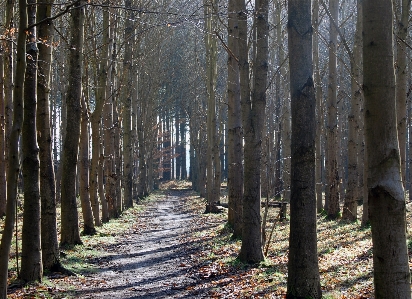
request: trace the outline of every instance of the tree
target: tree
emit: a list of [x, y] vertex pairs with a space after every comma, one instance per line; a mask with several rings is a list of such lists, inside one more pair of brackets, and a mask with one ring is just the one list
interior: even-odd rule
[[[23, 190], [24, 196], [23, 222], [22, 233], [22, 266], [20, 275], [23, 280], [28, 282], [41, 281], [43, 273], [42, 263], [40, 219], [41, 217], [40, 205], [39, 160], [39, 151], [37, 141], [36, 112], [37, 106], [37, 71], [38, 49], [36, 43], [36, 31], [32, 28], [27, 31], [27, 62], [25, 75], [24, 92], [24, 113], [22, 129], [22, 171], [24, 182]], [[28, 25], [34, 25], [36, 18], [36, 10], [35, 1], [29, 0], [27, 7]]]
[[5, 139], [6, 135], [5, 124], [5, 107], [4, 84], [4, 66], [5, 46], [2, 41], [0, 44], [0, 217], [5, 216], [6, 208], [6, 159], [5, 144], [6, 140]]
[[15, 222], [15, 213], [17, 197], [17, 180], [20, 169], [19, 156], [19, 142], [21, 129], [23, 118], [23, 101], [24, 81], [26, 65], [26, 37], [25, 30], [27, 27], [27, 21], [26, 0], [19, 0], [19, 31], [17, 45], [16, 68], [16, 73], [13, 97], [14, 108], [13, 113], [13, 125], [11, 129], [9, 142], [8, 153], [7, 186], [7, 200], [5, 225], [1, 240], [0, 251], [0, 299], [7, 299], [8, 263], [11, 243], [13, 235], [13, 230]]
[[79, 161], [78, 165], [79, 179], [79, 187], [80, 199], [84, 223], [83, 228], [83, 235], [94, 235], [96, 232], [90, 200], [89, 189], [89, 170], [90, 166], [89, 151], [89, 110], [86, 103], [85, 96], [82, 96], [81, 101], [82, 112], [81, 113], [81, 127], [79, 147]]
[[233, 228], [233, 237], [240, 237], [242, 233], [242, 208], [243, 186], [243, 155], [242, 132], [240, 93], [239, 71], [238, 58], [239, 53], [236, 38], [238, 38], [238, 25], [235, 7], [236, 7], [235, 0], [229, 0], [228, 5], [228, 47], [230, 51], [228, 54], [228, 77], [227, 81], [228, 97], [228, 183], [228, 222]]
[[262, 146], [261, 142], [263, 133], [265, 114], [267, 82], [268, 62], [268, 39], [269, 31], [268, 18], [269, 2], [266, 0], [260, 0], [255, 2], [255, 17], [256, 35], [253, 37], [256, 43], [256, 49], [255, 58], [253, 64], [253, 88], [251, 94], [250, 91], [247, 38], [247, 20], [246, 7], [244, 2], [240, 1], [238, 12], [239, 21], [239, 60], [242, 113], [244, 136], [244, 179], [243, 216], [242, 243], [239, 257], [243, 262], [256, 263], [264, 259], [262, 248], [261, 215], [260, 216], [261, 196], [260, 191]]
[[292, 177], [291, 182], [290, 227], [287, 291], [287, 298], [322, 298], [319, 273], [317, 250], [316, 221], [315, 163], [315, 145], [316, 129], [315, 110], [316, 102], [313, 82], [311, 9], [311, 0], [288, 0], [288, 38], [292, 119], [291, 164]]
[[348, 118], [349, 125], [348, 144], [348, 185], [346, 189], [344, 206], [342, 216], [342, 218], [352, 221], [357, 221], [357, 199], [362, 196], [358, 192], [358, 182], [360, 174], [358, 166], [362, 160], [360, 157], [359, 148], [359, 130], [361, 107], [363, 100], [363, 94], [361, 89], [362, 69], [362, 36], [362, 4], [360, 0], [357, 0], [357, 13], [355, 38], [352, 52], [348, 53], [350, 57], [351, 75], [351, 103], [350, 112]]
[[[132, 56], [134, 36], [134, 31], [132, 21], [134, 14], [132, 10], [127, 11], [128, 16], [125, 22], [124, 40], [125, 42], [125, 51], [123, 63], [123, 79], [124, 85], [121, 91], [121, 100], [124, 107], [122, 111], [123, 125], [123, 153], [124, 167], [123, 165], [124, 197], [125, 207], [128, 208], [133, 206], [133, 154], [132, 131], [132, 86], [133, 82], [132, 69]], [[125, 8], [131, 8], [132, 2], [131, 0], [125, 0]]]
[[[37, 95], [38, 100], [36, 121], [38, 132], [38, 136], [40, 167], [40, 187], [41, 209], [41, 233], [42, 255], [43, 269], [51, 271], [61, 270], [57, 235], [56, 210], [56, 186], [54, 168], [52, 154], [52, 138], [50, 124], [50, 84], [51, 72], [53, 33], [53, 21], [43, 22], [38, 26], [38, 42], [39, 54], [38, 64]], [[37, 20], [43, 20], [51, 16], [51, 7], [55, 1], [50, 0], [38, 5], [37, 12]]]
[[207, 195], [207, 201], [206, 212], [214, 212], [216, 204], [219, 200], [220, 196], [220, 165], [218, 165], [219, 155], [218, 146], [219, 142], [217, 136], [217, 123], [216, 100], [217, 63], [217, 37], [213, 30], [216, 30], [217, 22], [217, 0], [204, 0], [205, 12], [205, 37], [206, 59], [207, 105]]
[[339, 0], [329, 0], [330, 22], [330, 30], [329, 53], [329, 69], [328, 92], [328, 121], [327, 140], [328, 162], [327, 169], [328, 173], [327, 177], [329, 190], [328, 195], [327, 214], [329, 218], [333, 219], [339, 217], [339, 179], [338, 166], [337, 137], [338, 133], [337, 114], [337, 42], [338, 30], [333, 23], [338, 21], [339, 4]]
[[399, 146], [396, 125], [395, 84], [392, 35], [393, 31], [393, 12], [392, 1], [380, 0], [363, 0], [363, 46], [364, 68], [365, 127], [368, 170], [368, 194], [369, 214], [372, 230], [375, 298], [411, 298], [410, 277], [406, 239], [406, 223], [405, 198], [401, 175]]
[[73, 245], [82, 244], [79, 233], [78, 216], [76, 200], [76, 172], [78, 156], [78, 146], [80, 138], [81, 107], [82, 85], [82, 66], [83, 62], [82, 55], [84, 31], [84, 22], [85, 10], [83, 0], [78, 0], [71, 11], [71, 33], [69, 63], [69, 81], [66, 101], [67, 105], [67, 114], [68, 120], [66, 130], [66, 136], [63, 145], [62, 167], [63, 167], [62, 175], [61, 212], [61, 240], [59, 244], [72, 246]]

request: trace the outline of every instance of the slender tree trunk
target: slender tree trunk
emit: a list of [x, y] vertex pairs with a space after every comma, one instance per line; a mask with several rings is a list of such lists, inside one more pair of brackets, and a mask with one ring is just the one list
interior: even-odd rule
[[13, 125], [11, 129], [9, 143], [7, 178], [7, 195], [6, 216], [4, 229], [2, 235], [0, 249], [0, 299], [7, 299], [7, 289], [8, 265], [10, 249], [15, 221], [15, 214], [17, 195], [17, 183], [20, 170], [19, 155], [19, 142], [23, 118], [23, 100], [24, 82], [26, 66], [26, 34], [24, 33], [27, 26], [27, 21], [26, 0], [19, 0], [19, 32], [22, 33], [18, 35], [17, 48], [16, 74], [13, 95], [14, 110], [13, 111]]
[[396, 39], [397, 43], [396, 48], [396, 62], [395, 66], [396, 84], [396, 100], [397, 122], [397, 129], [400, 149], [401, 165], [402, 181], [405, 188], [406, 164], [406, 136], [407, 130], [406, 123], [407, 89], [407, 79], [408, 75], [407, 68], [407, 53], [408, 49], [406, 45], [406, 39], [408, 35], [408, 30], [411, 0], [396, 0], [399, 11], [397, 11], [397, 33]]
[[[4, 41], [4, 100], [5, 106], [4, 110], [5, 124], [5, 156], [6, 178], [7, 178], [9, 159], [8, 152], [9, 154], [10, 136], [12, 128], [13, 116], [14, 81], [13, 80], [15, 65], [14, 57], [13, 52], [14, 52], [13, 48], [15, 27], [14, 26], [14, 12], [15, 0], [7, 0], [5, 10], [5, 28], [7, 31], [7, 35], [8, 41]], [[4, 198], [8, 197], [7, 194], [7, 189], [6, 191], [6, 195]], [[7, 188], [7, 181], [6, 183], [6, 190]]]
[[317, 212], [321, 212], [323, 209], [322, 178], [322, 141], [321, 143], [323, 132], [323, 117], [322, 100], [323, 94], [322, 89], [322, 85], [320, 73], [319, 56], [319, 37], [318, 33], [319, 27], [319, 0], [314, 0], [312, 8], [313, 11], [312, 20], [314, 30], [313, 39], [313, 56], [314, 78], [315, 87], [316, 105], [316, 166], [315, 170], [316, 186]]
[[[123, 156], [124, 162], [123, 166], [124, 202], [125, 208], [129, 208], [133, 206], [133, 152], [132, 129], [132, 90], [133, 86], [132, 65], [133, 39], [133, 27], [132, 20], [134, 17], [133, 11], [128, 11], [125, 26], [124, 38], [125, 42], [125, 52], [123, 60], [123, 81], [125, 85], [121, 91], [121, 100], [124, 106], [122, 110], [123, 126]], [[131, 0], [125, 0], [125, 8], [131, 8], [132, 2]]]
[[7, 0], [5, 8], [5, 20], [4, 24], [6, 30], [5, 35], [9, 40], [3, 42], [3, 58], [2, 56], [4, 70], [3, 81], [4, 91], [3, 106], [1, 114], [4, 131], [4, 161], [0, 167], [1, 175], [3, 175], [4, 179], [0, 178], [1, 180], [0, 184], [4, 183], [4, 187], [0, 187], [0, 217], [4, 216], [7, 208], [6, 206], [7, 190], [7, 183], [6, 179], [7, 175], [9, 162], [8, 157], [11, 130], [12, 126], [13, 108], [13, 73], [14, 68], [13, 55], [13, 39], [14, 25], [13, 21], [14, 11], [14, 0]]
[[105, 197], [104, 188], [104, 168], [105, 158], [103, 154], [103, 147], [101, 143], [100, 146], [99, 152], [101, 153], [99, 157], [98, 166], [98, 179], [97, 177], [98, 185], [98, 194], [101, 199], [102, 218], [101, 219], [103, 223], [107, 223], [110, 219], [109, 220], [109, 215], [108, 202]]
[[406, 215], [405, 198], [401, 175], [399, 146], [396, 128], [395, 79], [393, 65], [393, 10], [391, 1], [379, 0], [363, 0], [363, 30], [364, 84], [365, 110], [366, 144], [368, 167], [368, 190], [369, 214], [372, 230], [375, 298], [411, 298], [410, 277], [406, 239]]
[[4, 63], [5, 49], [3, 41], [0, 45], [0, 218], [5, 217], [6, 207], [6, 159], [5, 144], [6, 140], [5, 139], [6, 135], [5, 126], [5, 103], [4, 88], [5, 84], [4, 77]]
[[[22, 265], [20, 275], [21, 279], [27, 282], [41, 281], [43, 273], [41, 245], [41, 227], [40, 194], [39, 171], [40, 164], [39, 159], [39, 150], [37, 140], [36, 113], [37, 107], [37, 71], [38, 49], [36, 43], [36, 33], [34, 29], [26, 30], [28, 41], [26, 46], [27, 56], [31, 58], [27, 60], [25, 76], [24, 91], [24, 112], [22, 130], [22, 171], [24, 183], [23, 187], [24, 199], [22, 236], [22, 255], [21, 259]], [[28, 25], [33, 25], [36, 21], [36, 10], [35, 1], [30, 0], [27, 4]]]
[[238, 22], [236, 14], [236, 0], [229, 0], [228, 7], [228, 46], [232, 53], [228, 55], [228, 145], [228, 222], [233, 228], [233, 236], [237, 238], [242, 236], [242, 209], [243, 187], [243, 150], [240, 95], [239, 68], [238, 61], [239, 53], [236, 39], [239, 35], [238, 30]]
[[357, 4], [358, 11], [355, 36], [355, 40], [353, 50], [350, 54], [351, 76], [351, 104], [350, 113], [348, 117], [349, 125], [348, 148], [348, 184], [345, 195], [345, 200], [342, 217], [353, 222], [357, 220], [357, 201], [360, 196], [358, 193], [359, 168], [358, 166], [361, 159], [358, 159], [360, 153], [358, 153], [359, 129], [361, 106], [363, 99], [363, 94], [361, 89], [362, 55], [362, 22], [361, 24], [362, 16], [361, 3], [359, 0]]
[[[338, 164], [337, 137], [338, 133], [337, 116], [337, 28], [334, 26], [333, 21], [330, 21], [330, 31], [329, 54], [329, 70], [328, 93], [328, 124], [327, 139], [328, 149], [327, 147], [328, 155], [328, 183], [329, 193], [327, 214], [329, 219], [334, 219], [339, 217], [340, 208], [339, 205], [339, 181]], [[339, 0], [329, 0], [329, 9], [331, 17], [338, 24]]]
[[288, 4], [288, 40], [292, 107], [292, 151], [291, 164], [292, 176], [290, 218], [289, 256], [288, 267], [287, 298], [322, 298], [318, 264], [316, 226], [315, 158], [315, 145], [316, 131], [315, 108], [316, 104], [315, 93], [312, 76], [313, 72], [312, 55], [311, 6], [311, 0], [290, 0]]
[[214, 149], [217, 142], [217, 136], [216, 128], [217, 124], [216, 117], [216, 91], [217, 69], [217, 38], [213, 31], [216, 27], [217, 0], [204, 0], [206, 22], [205, 23], [205, 36], [206, 58], [206, 62], [207, 106], [207, 186], [207, 200], [206, 213], [214, 212], [216, 203], [219, 199], [214, 191], [216, 187], [215, 184], [216, 172], [218, 171], [215, 166], [216, 154]]
[[90, 167], [89, 158], [89, 111], [86, 103], [85, 96], [82, 96], [81, 103], [82, 108], [81, 119], [81, 130], [79, 148], [79, 162], [78, 164], [80, 180], [79, 184], [80, 190], [80, 199], [83, 217], [84, 226], [83, 227], [83, 235], [94, 235], [96, 231], [94, 224], [93, 214], [91, 206], [89, 191], [89, 171]]
[[253, 37], [256, 41], [256, 53], [253, 66], [253, 89], [251, 95], [249, 91], [248, 69], [249, 69], [247, 61], [248, 57], [247, 44], [247, 20], [245, 3], [241, 1], [239, 9], [237, 9], [239, 18], [239, 50], [240, 80], [243, 124], [245, 140], [244, 149], [244, 182], [243, 215], [242, 245], [239, 257], [242, 261], [253, 263], [263, 261], [261, 221], [260, 208], [261, 204], [260, 187], [260, 171], [261, 165], [263, 124], [265, 115], [268, 63], [268, 37], [269, 31], [268, 18], [269, 2], [266, 0], [260, 0], [255, 2], [255, 16], [256, 36]]
[[[99, 167], [103, 167], [101, 161], [101, 156], [103, 153], [101, 150], [101, 126], [103, 107], [106, 100], [106, 90], [108, 66], [109, 54], [109, 42], [110, 30], [109, 13], [106, 8], [103, 12], [103, 28], [102, 49], [99, 55], [100, 61], [97, 80], [98, 88], [96, 88], [96, 99], [95, 108], [91, 116], [92, 138], [92, 153], [90, 177], [90, 197], [96, 226], [101, 226], [101, 221], [98, 213], [99, 207], [99, 200], [102, 206], [102, 212], [106, 213], [107, 202], [101, 187], [103, 183], [98, 180], [104, 178], [98, 173], [103, 170]], [[108, 215], [105, 214], [101, 216], [103, 222], [107, 221]], [[105, 3], [110, 4], [107, 0]]]
[[68, 120], [66, 130], [66, 137], [63, 144], [62, 165], [61, 222], [61, 237], [60, 244], [63, 246], [67, 245], [71, 246], [83, 243], [80, 241], [76, 196], [76, 172], [78, 156], [78, 146], [80, 138], [81, 108], [82, 82], [82, 73], [83, 57], [82, 53], [84, 32], [83, 28], [85, 15], [84, 2], [79, 0], [75, 5], [71, 13], [71, 35], [69, 61], [69, 80], [67, 96], [66, 100], [67, 104], [67, 112]]
[[[39, 51], [37, 93], [38, 97], [37, 118], [38, 138], [40, 153], [40, 186], [41, 208], [41, 233], [42, 255], [43, 266], [44, 270], [53, 271], [61, 270], [61, 268], [58, 245], [57, 231], [56, 194], [56, 188], [54, 166], [52, 155], [52, 139], [50, 123], [50, 85], [52, 52], [52, 48], [50, 45], [53, 41], [53, 29], [52, 22], [44, 22], [38, 28], [38, 39], [42, 42], [38, 43]], [[42, 20], [51, 16], [51, 7], [54, 1], [50, 0], [39, 5], [37, 11], [37, 19]]]

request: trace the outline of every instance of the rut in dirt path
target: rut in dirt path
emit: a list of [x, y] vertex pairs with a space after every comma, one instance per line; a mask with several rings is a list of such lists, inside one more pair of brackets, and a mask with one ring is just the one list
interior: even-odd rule
[[188, 212], [184, 196], [187, 192], [170, 191], [168, 195], [148, 204], [144, 213], [140, 216], [147, 225], [147, 229], [134, 231], [130, 234], [120, 239], [116, 246], [116, 250], [106, 257], [97, 261], [100, 271], [85, 278], [85, 287], [72, 293], [75, 298], [120, 298], [124, 299], [133, 298], [203, 298], [201, 294], [190, 294], [191, 286], [196, 285], [196, 278], [190, 277], [189, 271], [192, 266], [190, 260], [190, 252], [196, 250], [194, 244], [187, 242], [192, 220], [196, 216]]

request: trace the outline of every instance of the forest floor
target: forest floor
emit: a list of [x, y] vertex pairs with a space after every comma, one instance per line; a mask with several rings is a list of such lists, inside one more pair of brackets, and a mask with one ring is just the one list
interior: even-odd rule
[[[194, 192], [186, 189], [187, 185], [171, 183], [123, 214], [121, 218], [112, 220], [98, 229], [98, 234], [92, 237], [82, 236], [83, 245], [63, 250], [62, 262], [64, 266], [76, 273], [76, 276], [66, 276], [60, 273], [49, 273], [42, 283], [20, 286], [16, 277], [15, 265], [11, 262], [9, 298], [223, 298], [285, 298], [286, 291], [289, 220], [279, 221], [277, 208], [270, 211], [266, 228], [268, 236], [273, 232], [270, 242], [265, 248], [267, 252], [265, 262], [252, 266], [240, 263], [237, 258], [240, 247], [240, 241], [231, 239], [231, 231], [226, 224], [227, 214], [204, 214], [205, 202]], [[353, 298], [360, 299], [373, 298], [372, 263], [372, 248], [370, 228], [361, 228], [359, 223], [349, 223], [342, 221], [328, 221], [323, 215], [318, 215], [318, 247], [321, 282], [324, 298], [335, 299]], [[408, 229], [412, 223], [411, 214], [412, 206], [408, 203]], [[408, 242], [411, 260], [411, 241]]]

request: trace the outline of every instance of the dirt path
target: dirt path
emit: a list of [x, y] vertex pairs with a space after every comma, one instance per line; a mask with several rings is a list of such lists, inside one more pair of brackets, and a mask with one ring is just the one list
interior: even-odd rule
[[145, 211], [141, 216], [147, 228], [143, 230], [134, 230], [128, 235], [122, 237], [116, 245], [116, 249], [106, 257], [94, 261], [100, 269], [98, 273], [89, 275], [84, 278], [84, 288], [74, 290], [71, 295], [75, 298], [120, 298], [124, 299], [133, 298], [204, 298], [205, 295], [190, 293], [191, 286], [197, 285], [196, 277], [190, 277], [190, 270], [192, 266], [190, 259], [190, 252], [196, 251], [195, 244], [190, 243], [188, 236], [195, 215], [189, 212], [185, 198], [186, 192], [170, 191], [168, 195], [154, 202], [149, 203]]

